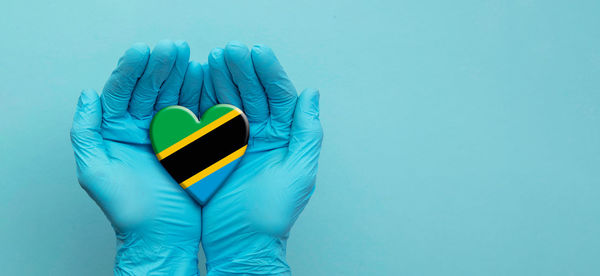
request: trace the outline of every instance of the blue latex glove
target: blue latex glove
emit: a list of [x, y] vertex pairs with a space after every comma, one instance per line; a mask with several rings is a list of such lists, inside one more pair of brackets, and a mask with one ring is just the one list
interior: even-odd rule
[[208, 275], [290, 275], [290, 269], [286, 261], [286, 243], [291, 227], [307, 203], [314, 189], [322, 138], [322, 130], [319, 118], [319, 93], [315, 90], [306, 90], [299, 96], [271, 49], [264, 46], [255, 46], [249, 51], [247, 47], [233, 41], [224, 49], [214, 49], [209, 56], [209, 70], [205, 70], [205, 81], [209, 72], [212, 83], [207, 81], [202, 94], [201, 111], [215, 102], [235, 105], [245, 111], [250, 124], [250, 137], [247, 152], [238, 167], [203, 209], [203, 222], [202, 243], [207, 260]]
[[83, 91], [78, 102], [71, 132], [71, 139], [76, 158], [78, 178], [81, 185], [100, 207], [110, 221], [116, 233], [117, 241], [117, 251], [114, 271], [116, 275], [197, 275], [197, 256], [201, 232], [201, 209], [179, 186], [160, 165], [151, 148], [148, 135], [149, 124], [155, 111], [170, 105], [178, 104], [191, 108], [197, 107], [203, 80], [202, 66], [196, 62], [188, 63], [190, 52], [186, 42], [161, 41], [157, 44], [151, 54], [146, 44], [136, 44], [126, 51], [106, 83], [101, 96], [90, 90]]

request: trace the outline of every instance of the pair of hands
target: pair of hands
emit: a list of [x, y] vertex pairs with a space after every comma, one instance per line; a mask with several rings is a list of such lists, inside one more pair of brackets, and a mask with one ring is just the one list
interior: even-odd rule
[[[323, 131], [319, 119], [319, 93], [315, 90], [305, 90], [299, 96], [271, 49], [258, 45], [249, 49], [243, 44], [231, 42], [223, 49], [217, 48], [210, 53], [208, 65], [189, 61], [190, 49], [186, 42], [160, 41], [151, 52], [146, 44], [136, 44], [126, 51], [106, 83], [101, 96], [91, 90], [84, 90], [78, 102], [71, 133], [80, 184], [102, 209], [114, 228], [117, 238], [115, 274], [154, 274], [197, 275], [197, 252], [201, 241], [206, 256], [208, 275], [288, 275], [290, 270], [285, 258], [286, 242], [292, 225], [307, 203], [314, 188]], [[237, 168], [208, 203], [200, 208], [167, 173], [156, 159], [149, 141], [148, 130], [151, 119], [158, 110], [170, 105], [181, 105], [200, 115], [217, 103], [233, 104], [245, 112], [251, 125], [247, 152]]]

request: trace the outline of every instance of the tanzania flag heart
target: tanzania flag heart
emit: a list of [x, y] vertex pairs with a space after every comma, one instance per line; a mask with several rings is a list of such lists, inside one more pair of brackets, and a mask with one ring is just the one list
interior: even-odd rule
[[153, 149], [159, 161], [176, 182], [183, 188], [200, 204], [204, 205], [217, 190], [239, 162], [247, 147], [249, 128], [247, 118], [241, 110], [231, 105], [219, 104], [208, 109], [203, 115], [199, 121], [191, 111], [181, 106], [169, 106], [159, 111], [154, 117], [150, 126], [150, 137]]

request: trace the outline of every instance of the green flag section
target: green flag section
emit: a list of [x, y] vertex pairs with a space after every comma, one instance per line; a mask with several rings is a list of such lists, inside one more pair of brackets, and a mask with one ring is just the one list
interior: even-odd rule
[[149, 132], [154, 152], [158, 154], [173, 145], [228, 113], [236, 109], [233, 105], [215, 105], [205, 112], [200, 121], [196, 118], [195, 114], [185, 107], [179, 106], [171, 106], [161, 109], [154, 117], [151, 123]]

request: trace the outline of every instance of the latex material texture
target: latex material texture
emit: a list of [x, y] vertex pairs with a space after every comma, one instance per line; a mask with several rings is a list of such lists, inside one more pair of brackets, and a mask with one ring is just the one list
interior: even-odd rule
[[202, 242], [207, 260], [208, 275], [287, 275], [291, 272], [286, 259], [286, 243], [291, 227], [306, 205], [314, 189], [322, 138], [322, 130], [319, 118], [319, 92], [312, 89], [305, 90], [298, 96], [295, 88], [270, 48], [258, 44], [250, 49], [241, 43], [231, 42], [223, 49], [214, 49], [209, 56], [209, 73], [212, 86], [206, 85], [201, 97], [237, 106], [246, 113], [250, 126], [250, 135], [247, 152], [237, 168], [211, 200], [203, 209], [203, 223]]
[[81, 185], [102, 209], [114, 228], [118, 243], [114, 271], [118, 275], [190, 275], [197, 274], [197, 257], [201, 231], [201, 210], [189, 196], [185, 194], [159, 163], [153, 153], [148, 137], [149, 122], [157, 109], [176, 104], [187, 106], [199, 104], [184, 101], [195, 98], [188, 94], [200, 92], [203, 78], [202, 69], [198, 63], [189, 63], [189, 46], [184, 42], [161, 41], [151, 50], [144, 44], [136, 44], [126, 51], [106, 83], [101, 96], [91, 90], [84, 90], [79, 98], [71, 132], [71, 139], [76, 158], [78, 179]]

